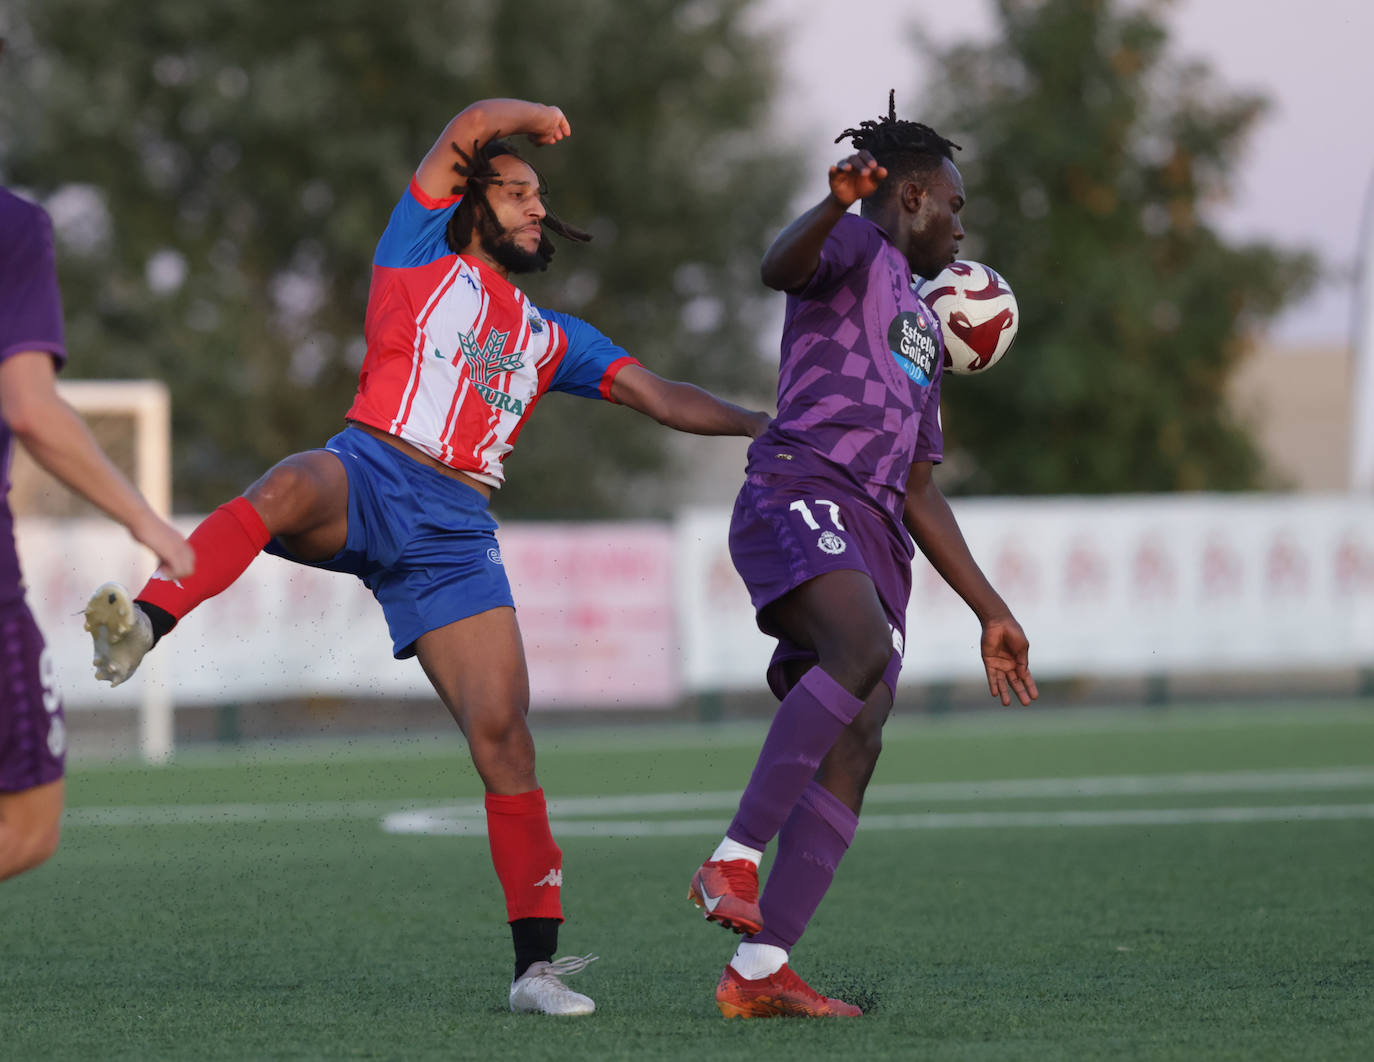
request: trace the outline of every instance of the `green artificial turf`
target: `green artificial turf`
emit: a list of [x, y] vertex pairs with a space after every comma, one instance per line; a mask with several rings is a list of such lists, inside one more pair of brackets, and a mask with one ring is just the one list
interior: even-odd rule
[[[506, 1010], [510, 949], [499, 891], [481, 835], [390, 834], [381, 827], [389, 813], [429, 811], [442, 823], [454, 804], [480, 802], [480, 787], [457, 737], [188, 751], [170, 766], [71, 764], [63, 845], [49, 865], [0, 885], [0, 1059], [696, 1059], [961, 1059], [1366, 1059], [1374, 1057], [1374, 707], [1365, 702], [1146, 711], [1006, 712], [893, 722], [860, 833], [792, 963], [816, 988], [866, 1007], [858, 1021], [723, 1021], [711, 993], [735, 938], [703, 922], [685, 898], [688, 877], [720, 837], [762, 737], [763, 725], [568, 727], [537, 719], [540, 770], [565, 858], [563, 951], [603, 956], [569, 983], [597, 998], [598, 1013], [578, 1020], [513, 1015]], [[1099, 825], [1046, 825], [1042, 816], [1066, 812], [1103, 814]], [[1125, 779], [1132, 785], [1053, 781], [1041, 792], [1005, 787], [1018, 780]], [[627, 796], [631, 801], [563, 806], [557, 800]], [[987, 825], [991, 813], [1022, 815], [1013, 825]], [[1220, 808], [1243, 821], [1205, 821]]]

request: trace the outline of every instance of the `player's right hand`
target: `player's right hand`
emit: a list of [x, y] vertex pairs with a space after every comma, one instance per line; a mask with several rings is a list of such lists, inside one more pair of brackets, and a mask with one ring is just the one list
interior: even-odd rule
[[872, 194], [887, 175], [885, 167], [879, 165], [873, 155], [866, 150], [861, 150], [829, 168], [829, 183], [831, 195], [846, 208], [856, 201]]
[[195, 568], [195, 552], [184, 537], [171, 525], [154, 516], [144, 524], [130, 529], [134, 538], [153, 552], [160, 562], [159, 573], [173, 580], [191, 575]]
[[538, 105], [538, 109], [528, 123], [524, 132], [532, 143], [542, 146], [548, 146], [556, 143], [571, 133], [570, 123], [560, 108], [554, 106]]

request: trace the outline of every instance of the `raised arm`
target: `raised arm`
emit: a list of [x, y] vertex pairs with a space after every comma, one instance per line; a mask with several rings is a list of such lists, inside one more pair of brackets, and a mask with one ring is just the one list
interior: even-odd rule
[[980, 649], [991, 694], [1008, 706], [1013, 690], [1022, 706], [1039, 697], [1036, 685], [1028, 667], [1028, 640], [1009, 608], [978, 567], [948, 504], [933, 480], [931, 462], [916, 462], [908, 477], [904, 522], [921, 551], [944, 580], [970, 606], [983, 628]]
[[479, 148], [495, 138], [523, 135], [536, 145], [552, 145], [569, 135], [572, 129], [560, 108], [516, 99], [498, 98], [479, 101], [469, 105], [452, 118], [416, 170], [416, 179], [421, 189], [432, 198], [444, 198], [465, 185], [465, 179], [452, 168], [460, 160], [454, 145], [471, 155], [475, 143]]
[[617, 373], [611, 385], [610, 395], [614, 401], [647, 415], [661, 424], [679, 431], [702, 435], [728, 435], [757, 437], [772, 420], [766, 413], [748, 410], [725, 401], [705, 390], [689, 383], [665, 380], [639, 365], [628, 365]]
[[763, 258], [761, 266], [761, 279], [766, 286], [781, 291], [795, 292], [804, 287], [816, 271], [824, 244], [835, 224], [854, 202], [871, 194], [888, 173], [868, 151], [860, 151], [829, 168], [830, 192], [821, 202], [798, 217], [777, 236]]
[[13, 355], [0, 362], [0, 416], [34, 460], [51, 474], [129, 530], [134, 538], [157, 554], [164, 572], [174, 579], [190, 574], [194, 568], [193, 550], [176, 530], [160, 518], [102, 451], [82, 419], [57, 392], [51, 355], [33, 350]]

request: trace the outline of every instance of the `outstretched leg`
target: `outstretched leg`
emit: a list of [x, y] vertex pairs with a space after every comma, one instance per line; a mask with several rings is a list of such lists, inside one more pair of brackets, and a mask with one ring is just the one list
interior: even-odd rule
[[534, 744], [526, 720], [530, 696], [525, 658], [514, 609], [500, 606], [423, 634], [414, 645], [419, 661], [468, 741], [471, 758], [485, 786], [488, 835], [492, 859], [503, 890], [515, 951], [515, 975], [509, 998], [512, 1010], [567, 1015], [591, 1013], [595, 1005], [590, 998], [567, 988], [559, 978], [582, 968], [595, 957], [553, 959], [561, 921], [562, 854], [551, 834], [544, 795], [536, 777]]
[[86, 627], [94, 639], [96, 676], [117, 686], [130, 677], [148, 651], [193, 608], [231, 586], [274, 536], [296, 558], [307, 562], [329, 559], [347, 543], [348, 491], [347, 474], [339, 458], [327, 450], [313, 450], [286, 458], [251, 486], [243, 495], [219, 507], [194, 530], [188, 540], [197, 555], [194, 573], [175, 581], [155, 574], [135, 598], [116, 582], [101, 586], [86, 605]]

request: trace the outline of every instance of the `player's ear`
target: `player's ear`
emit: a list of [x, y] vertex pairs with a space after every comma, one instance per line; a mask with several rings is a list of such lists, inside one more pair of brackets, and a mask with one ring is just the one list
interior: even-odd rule
[[899, 199], [903, 208], [908, 211], [914, 213], [918, 211], [923, 197], [927, 194], [927, 190], [920, 184], [913, 180], [906, 180], [901, 186], [899, 192]]

